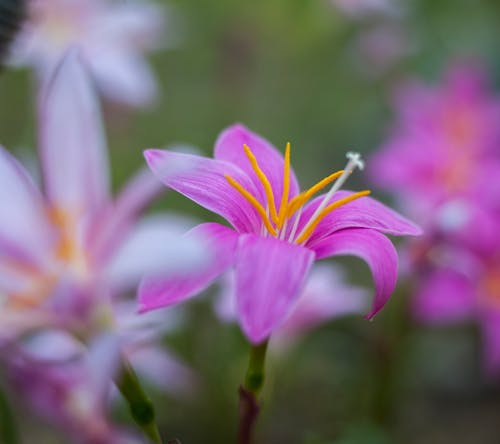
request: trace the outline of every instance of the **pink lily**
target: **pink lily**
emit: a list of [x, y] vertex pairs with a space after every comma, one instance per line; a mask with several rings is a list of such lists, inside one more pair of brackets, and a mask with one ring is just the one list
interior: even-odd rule
[[157, 94], [156, 81], [142, 54], [159, 46], [164, 20], [164, 10], [154, 3], [138, 1], [126, 2], [119, 2], [111, 0], [30, 0], [28, 4], [28, 19], [13, 46], [12, 62], [15, 64], [33, 66], [43, 84], [49, 79], [63, 54], [71, 47], [75, 46], [79, 47], [101, 92], [110, 100], [134, 106], [142, 106], [151, 103]]
[[[224, 130], [216, 142], [214, 159], [160, 150], [146, 150], [145, 156], [150, 168], [166, 185], [226, 219], [233, 228], [216, 223], [202, 224], [192, 230], [191, 235], [203, 233], [212, 242], [213, 259], [209, 267], [202, 267], [195, 272], [180, 273], [162, 278], [145, 278], [139, 289], [140, 312], [178, 303], [201, 291], [229, 268], [234, 267], [237, 311], [240, 325], [248, 339], [255, 344], [265, 341], [283, 322], [299, 296], [314, 261], [333, 256], [348, 254], [358, 256], [367, 262], [374, 276], [375, 288], [374, 304], [368, 316], [372, 317], [384, 306], [395, 286], [397, 273], [397, 254], [392, 244], [382, 233], [398, 235], [418, 235], [420, 229], [400, 215], [373, 199], [366, 197], [369, 191], [355, 193], [338, 190], [356, 167], [363, 167], [359, 155], [350, 153], [346, 169], [332, 174], [304, 192], [299, 193], [299, 186], [290, 164], [290, 144], [286, 147], [285, 158], [269, 143], [240, 124]], [[313, 195], [331, 183], [330, 191], [309, 202]]]
[[187, 266], [203, 257], [199, 244], [179, 242], [181, 228], [158, 217], [137, 221], [139, 211], [159, 190], [148, 170], [141, 171], [113, 202], [109, 189], [108, 164], [98, 105], [89, 80], [76, 52], [71, 52], [66, 56], [52, 80], [41, 105], [40, 126], [40, 152], [44, 192], [38, 189], [22, 166], [5, 149], [0, 148], [0, 293], [4, 301], [0, 317], [0, 338], [9, 339], [31, 328], [58, 326], [85, 334], [95, 333], [92, 326], [100, 328], [111, 325], [111, 298], [118, 290], [129, 289], [137, 284], [142, 274], [164, 272], [166, 267]]

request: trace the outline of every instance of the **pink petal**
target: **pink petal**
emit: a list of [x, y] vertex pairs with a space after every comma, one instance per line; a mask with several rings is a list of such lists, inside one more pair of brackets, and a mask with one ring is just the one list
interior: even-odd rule
[[299, 295], [314, 260], [314, 254], [311, 250], [270, 237], [263, 237], [251, 234], [247, 234], [240, 237], [236, 263], [236, 288], [237, 310], [242, 329], [250, 341], [256, 344], [266, 339], [276, 329], [282, 324]]
[[103, 217], [95, 220], [94, 224], [89, 231], [88, 245], [90, 246], [94, 258], [102, 263], [104, 263], [114, 254], [140, 213], [151, 200], [165, 188], [163, 186], [146, 166], [129, 181], [123, 190], [119, 193], [114, 202], [110, 203], [104, 211]]
[[109, 193], [108, 162], [99, 107], [91, 83], [76, 51], [72, 50], [66, 55], [56, 71], [41, 102], [40, 129], [40, 142], [44, 182], [47, 195], [53, 206], [58, 209], [76, 213], [80, 216], [99, 209], [107, 202]]
[[476, 304], [476, 300], [474, 287], [471, 281], [464, 275], [452, 270], [436, 270], [434, 273], [425, 279], [421, 279], [421, 283], [412, 301], [412, 313], [417, 320], [429, 323], [436, 324], [463, 321], [469, 319], [474, 315]]
[[[227, 161], [239, 167], [250, 177], [261, 194], [261, 198], [264, 199], [264, 190], [244, 152], [243, 145], [248, 145], [258, 161], [260, 167], [266, 175], [274, 192], [276, 204], [278, 207], [281, 200], [283, 189], [284, 160], [282, 155], [274, 146], [264, 139], [241, 124], [236, 124], [223, 131], [219, 136], [216, 142], [214, 152], [214, 157], [219, 160]], [[299, 186], [293, 170], [291, 170], [290, 185], [290, 198], [294, 197], [299, 191]]]
[[395, 287], [397, 279], [398, 259], [396, 251], [391, 242], [383, 235], [374, 230], [366, 229], [346, 229], [335, 233], [320, 241], [313, 248], [317, 255], [317, 259], [340, 255], [353, 255], [361, 258], [367, 263], [373, 275], [375, 291], [375, 295], [372, 309], [366, 318], [372, 318], [385, 304], [388, 300]]
[[259, 230], [262, 223], [254, 208], [226, 180], [225, 175], [229, 175], [255, 196], [257, 195], [254, 185], [242, 170], [227, 162], [207, 158], [195, 155], [159, 150], [147, 150], [144, 154], [149, 166], [163, 183], [208, 209], [222, 216], [234, 226], [240, 232], [254, 232]]
[[22, 260], [38, 263], [49, 257], [54, 241], [53, 234], [50, 227], [42, 196], [31, 180], [27, 172], [4, 148], [0, 146], [0, 204], [1, 208], [0, 215], [0, 259], [8, 255], [10, 259]]
[[171, 274], [163, 278], [159, 278], [154, 276], [143, 279], [139, 288], [139, 311], [144, 312], [158, 308], [173, 305], [197, 294], [207, 287], [221, 274], [233, 264], [237, 241], [239, 234], [232, 229], [216, 223], [208, 223], [200, 225], [189, 232], [189, 236], [197, 238], [206, 243], [206, 250], [211, 258], [201, 267], [187, 271]]
[[188, 223], [178, 218], [170, 217], [166, 215], [156, 214], [156, 215], [143, 218], [122, 240], [121, 244], [113, 257], [106, 270], [107, 281], [115, 290], [122, 289], [129, 289], [137, 286], [143, 276], [159, 276], [169, 273], [182, 273], [204, 266], [209, 256], [205, 251], [203, 242], [194, 236], [183, 237], [188, 228]]
[[[332, 233], [348, 228], [367, 228], [376, 230], [380, 232], [395, 235], [418, 235], [422, 233], [421, 229], [410, 221], [398, 213], [376, 200], [369, 197], [361, 197], [336, 209], [321, 221], [308, 241], [306, 246], [311, 246], [318, 241]], [[301, 218], [302, 227], [309, 219], [322, 201], [324, 196], [318, 196], [305, 208]], [[341, 199], [354, 193], [350, 191], [338, 191], [334, 196], [331, 202]]]

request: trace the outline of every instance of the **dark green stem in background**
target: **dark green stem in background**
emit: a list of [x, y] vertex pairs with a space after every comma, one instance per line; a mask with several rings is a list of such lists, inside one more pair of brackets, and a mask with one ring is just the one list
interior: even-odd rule
[[2, 390], [0, 393], [0, 442], [7, 444], [17, 444], [20, 442], [16, 427], [15, 420], [14, 416], [11, 410], [7, 397]]
[[238, 444], [251, 444], [252, 440], [254, 427], [260, 410], [260, 404], [257, 398], [259, 393], [263, 386], [265, 378], [265, 360], [268, 343], [268, 339], [265, 342], [251, 347], [248, 368], [245, 377], [244, 383], [239, 389], [239, 415], [238, 438]]
[[129, 363], [123, 359], [121, 371], [119, 377], [115, 382], [121, 393], [128, 403], [131, 414], [136, 424], [140, 427], [143, 432], [153, 443], [158, 444], [162, 443], [155, 417], [155, 412], [153, 404], [144, 391], [135, 372]]

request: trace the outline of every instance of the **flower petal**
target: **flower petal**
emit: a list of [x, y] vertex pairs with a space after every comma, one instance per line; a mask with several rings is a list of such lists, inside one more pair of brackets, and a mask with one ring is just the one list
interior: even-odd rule
[[104, 212], [102, 217], [95, 220], [89, 231], [88, 243], [90, 252], [95, 260], [101, 263], [105, 263], [116, 250], [135, 222], [141, 211], [152, 199], [164, 189], [163, 185], [158, 180], [152, 173], [149, 168], [144, 167], [130, 180], [114, 201], [108, 205]]
[[477, 301], [474, 288], [470, 280], [462, 274], [453, 270], [445, 269], [435, 271], [432, 275], [421, 281], [421, 284], [412, 300], [412, 312], [416, 319], [423, 322], [435, 324], [446, 323], [451, 323], [470, 319], [474, 314]]
[[[394, 235], [420, 235], [422, 232], [419, 227], [398, 213], [376, 200], [365, 196], [348, 203], [336, 209], [321, 221], [316, 228], [306, 245], [310, 246], [325, 237], [337, 231], [349, 228], [367, 228], [376, 230], [383, 233]], [[304, 209], [299, 226], [306, 223], [323, 200], [324, 195], [317, 197]], [[331, 202], [335, 202], [354, 193], [350, 191], [338, 191], [334, 196]]]
[[266, 339], [276, 329], [282, 324], [299, 295], [314, 260], [314, 254], [311, 250], [270, 237], [263, 237], [251, 234], [241, 235], [238, 244], [238, 250], [236, 264], [236, 294], [238, 315], [242, 329], [250, 341], [256, 344]]
[[49, 199], [55, 208], [81, 215], [99, 209], [108, 199], [109, 193], [108, 162], [98, 102], [92, 89], [91, 83], [76, 51], [72, 49], [64, 58], [47, 87], [46, 93], [41, 102], [40, 129], [40, 145], [45, 189]]
[[195, 268], [203, 267], [208, 258], [203, 247], [204, 243], [199, 241], [196, 237], [185, 237], [181, 235], [187, 231], [188, 222], [180, 219], [163, 215], [156, 215], [145, 218], [139, 222], [129, 234], [123, 239], [120, 247], [113, 258], [106, 272], [107, 280], [114, 289], [124, 289], [136, 286], [144, 275], [157, 276], [168, 273], [181, 273], [188, 272]]
[[7, 256], [11, 259], [34, 262], [39, 262], [48, 256], [54, 243], [54, 239], [44, 206], [43, 198], [26, 171], [4, 148], [0, 146], [0, 259]]
[[143, 312], [175, 304], [193, 296], [207, 287], [222, 273], [233, 264], [239, 234], [228, 227], [215, 223], [200, 224], [189, 232], [187, 236], [197, 238], [206, 243], [206, 250], [212, 258], [204, 266], [180, 273], [174, 273], [162, 278], [155, 276], [144, 278], [139, 288], [139, 311]]
[[395, 287], [397, 279], [398, 259], [396, 251], [392, 243], [383, 235], [374, 230], [366, 229], [347, 229], [339, 231], [316, 243], [313, 249], [316, 253], [318, 259], [340, 255], [353, 255], [359, 257], [365, 261], [369, 266], [373, 276], [375, 289], [375, 295], [372, 309], [366, 318], [372, 318], [385, 304], [389, 298]]
[[240, 232], [251, 232], [258, 231], [262, 223], [253, 207], [226, 180], [225, 175], [229, 175], [256, 197], [256, 190], [253, 184], [244, 172], [230, 163], [190, 154], [172, 152], [164, 150], [147, 150], [144, 154], [149, 166], [157, 176], [164, 184], [170, 187], [206, 208], [220, 215], [230, 222]]
[[[258, 161], [259, 166], [268, 178], [274, 193], [276, 204], [278, 207], [281, 200], [283, 188], [284, 160], [282, 154], [269, 142], [239, 123], [228, 128], [221, 133], [218, 138], [215, 145], [214, 154], [215, 159], [226, 161], [235, 165], [242, 169], [252, 180], [259, 191], [262, 199], [264, 199], [264, 190], [260, 181], [257, 177], [243, 149], [244, 144], [248, 145]], [[292, 169], [290, 172], [290, 189], [289, 198], [292, 198], [299, 193], [299, 185]]]

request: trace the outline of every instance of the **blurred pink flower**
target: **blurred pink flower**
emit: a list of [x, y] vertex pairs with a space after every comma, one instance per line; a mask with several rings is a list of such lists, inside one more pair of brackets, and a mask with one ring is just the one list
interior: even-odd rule
[[483, 73], [475, 62], [455, 64], [448, 70], [443, 86], [429, 87], [416, 83], [408, 85], [401, 89], [397, 99], [396, 109], [398, 113], [397, 121], [388, 139], [370, 163], [374, 183], [395, 194], [401, 202], [401, 206], [422, 224], [445, 230], [459, 230], [466, 227], [483, 205], [500, 207], [500, 194], [496, 191], [500, 186], [500, 158], [499, 154], [500, 140], [500, 100], [487, 87]]
[[146, 442], [113, 425], [106, 414], [109, 395], [111, 386], [110, 381], [118, 371], [120, 360], [120, 350], [117, 338], [109, 334], [95, 338], [87, 348], [79, 350], [73, 338], [55, 333], [47, 333], [37, 338], [27, 347], [17, 347], [9, 352], [6, 367], [9, 381], [19, 395], [23, 397], [37, 414], [64, 430], [71, 442], [78, 444], [138, 444]]
[[[376, 201], [366, 196], [368, 191], [355, 193], [338, 190], [356, 167], [363, 167], [359, 155], [351, 153], [345, 170], [332, 174], [308, 190], [299, 194], [299, 186], [290, 164], [290, 146], [286, 148], [285, 158], [268, 142], [241, 125], [235, 125], [225, 130], [218, 138], [215, 148], [215, 159], [160, 150], [146, 150], [145, 155], [150, 167], [165, 184], [226, 219], [234, 228], [214, 223], [203, 224], [193, 229], [191, 234], [203, 233], [212, 243], [213, 259], [208, 267], [201, 267], [195, 272], [189, 272], [163, 278], [144, 278], [139, 290], [140, 311], [146, 311], [178, 303], [203, 290], [220, 275], [233, 266], [235, 270], [235, 287], [238, 318], [244, 332], [252, 343], [258, 343], [269, 337], [273, 331], [280, 327], [298, 298], [314, 261], [332, 256], [348, 254], [358, 256], [368, 263], [375, 280], [375, 297], [373, 307], [368, 317], [374, 316], [385, 304], [395, 286], [397, 273], [397, 254], [392, 244], [382, 233], [398, 235], [416, 235], [421, 231], [405, 218]], [[307, 203], [315, 193], [332, 183], [331, 191]]]
[[13, 64], [33, 66], [43, 84], [49, 79], [63, 54], [72, 46], [77, 46], [81, 51], [101, 92], [108, 98], [114, 101], [134, 106], [150, 104], [157, 94], [155, 79], [144, 57], [143, 53], [156, 47], [161, 43], [163, 26], [165, 18], [163, 9], [154, 3], [136, 0], [124, 2], [113, 0], [31, 0], [29, 4], [28, 19], [13, 46], [12, 59]]
[[[320, 264], [313, 267], [304, 287], [301, 291], [300, 296], [281, 326], [277, 329], [273, 336], [275, 340], [282, 340], [287, 342], [318, 326], [335, 318], [365, 312], [368, 308], [369, 293], [367, 289], [350, 285], [346, 282], [343, 271], [340, 267], [329, 264]], [[235, 273], [229, 272], [222, 281], [222, 290], [215, 303], [215, 310], [220, 319], [226, 321], [234, 321], [236, 317]]]
[[[412, 311], [416, 319], [426, 324], [439, 325], [468, 321], [475, 321], [479, 324], [482, 334], [484, 367], [488, 375], [500, 378], [500, 242], [496, 234], [491, 240], [489, 251], [467, 248], [449, 243], [434, 244], [426, 253], [427, 262], [420, 264], [424, 267], [420, 272], [412, 305]], [[500, 229], [500, 217], [497, 223]]]
[[44, 194], [35, 186], [22, 166], [4, 149], [0, 147], [0, 203], [2, 216], [0, 220], [0, 293], [4, 302], [0, 316], [0, 338], [8, 339], [30, 328], [46, 326], [61, 326], [85, 335], [96, 333], [90, 326], [104, 327], [109, 323], [111, 296], [118, 291], [134, 287], [144, 273], [164, 273], [167, 269], [199, 264], [203, 259], [200, 245], [195, 242], [187, 243], [179, 237], [185, 226], [159, 216], [137, 220], [139, 211], [157, 193], [159, 188], [150, 172], [144, 169], [113, 201], [109, 189], [109, 169], [97, 101], [77, 53], [73, 51], [66, 56], [52, 80], [40, 107], [39, 142]]

